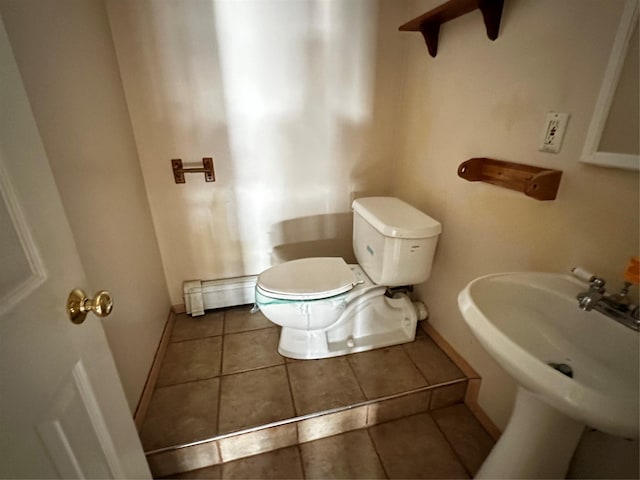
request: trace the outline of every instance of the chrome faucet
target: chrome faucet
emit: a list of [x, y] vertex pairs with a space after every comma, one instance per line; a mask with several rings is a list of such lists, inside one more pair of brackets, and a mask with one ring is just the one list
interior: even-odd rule
[[590, 274], [579, 268], [573, 268], [572, 273], [578, 278], [588, 281], [589, 285], [589, 290], [577, 294], [578, 306], [581, 310], [588, 311], [595, 310], [615, 320], [624, 325], [637, 331], [640, 331], [640, 307], [632, 304], [629, 298], [629, 294], [630, 282], [624, 282], [624, 285], [618, 293], [612, 295], [607, 293], [605, 287], [606, 281], [603, 279]]
[[603, 279], [598, 277], [592, 276], [589, 283], [589, 290], [578, 294], [577, 298], [579, 302], [578, 304], [579, 308], [585, 311], [590, 311], [603, 299], [606, 294], [606, 290], [604, 287], [607, 282]]

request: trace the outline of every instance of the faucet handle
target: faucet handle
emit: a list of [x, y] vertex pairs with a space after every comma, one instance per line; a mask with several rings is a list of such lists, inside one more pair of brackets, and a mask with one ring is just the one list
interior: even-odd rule
[[574, 276], [583, 281], [591, 284], [592, 287], [600, 288], [604, 287], [606, 281], [603, 279], [594, 275], [594, 274], [580, 267], [572, 267], [571, 272]]
[[598, 301], [591, 296], [589, 295], [584, 294], [586, 295], [579, 295], [578, 298], [578, 307], [582, 310], [587, 311], [591, 311], [597, 302]]
[[636, 256], [635, 257], [631, 257], [624, 273], [624, 279], [631, 284], [636, 284], [636, 285], [640, 283], [640, 258]]
[[606, 282], [603, 278], [599, 277], [593, 277], [591, 281], [590, 282], [590, 287], [592, 290], [596, 290], [601, 292], [605, 291], [604, 287], [606, 283]]

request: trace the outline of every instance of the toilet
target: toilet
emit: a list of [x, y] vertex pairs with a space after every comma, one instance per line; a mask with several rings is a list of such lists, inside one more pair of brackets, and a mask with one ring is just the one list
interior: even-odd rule
[[353, 201], [353, 248], [358, 264], [348, 264], [340, 257], [313, 257], [289, 261], [267, 269], [258, 276], [256, 287], [256, 305], [270, 321], [282, 327], [278, 349], [282, 356], [297, 359], [315, 359], [331, 357], [414, 341], [417, 321], [427, 317], [426, 307], [421, 302], [412, 302], [406, 292], [410, 286], [426, 281], [430, 276], [433, 257], [441, 228], [440, 223], [412, 206], [394, 197], [365, 197]]

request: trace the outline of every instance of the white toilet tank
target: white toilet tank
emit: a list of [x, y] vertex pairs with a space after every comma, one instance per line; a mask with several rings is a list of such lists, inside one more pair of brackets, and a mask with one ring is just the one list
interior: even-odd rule
[[352, 205], [354, 213], [353, 246], [355, 255], [359, 264], [374, 283], [391, 287], [418, 284], [427, 280], [430, 276], [433, 258], [441, 227], [440, 223], [412, 206], [394, 197], [367, 197], [354, 200]]

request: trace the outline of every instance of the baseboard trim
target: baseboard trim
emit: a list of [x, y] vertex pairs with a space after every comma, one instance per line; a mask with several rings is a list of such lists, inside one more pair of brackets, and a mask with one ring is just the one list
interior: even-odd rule
[[473, 368], [451, 345], [451, 344], [442, 337], [433, 326], [426, 321], [422, 321], [421, 325], [423, 329], [432, 339], [447, 355], [465, 375], [468, 379], [481, 379], [480, 375]]
[[175, 314], [179, 314], [186, 313], [186, 308], [185, 304], [175, 304], [177, 305], [172, 305], [172, 309]]
[[492, 437], [496, 442], [502, 434], [502, 432], [481, 407], [478, 402], [478, 398], [482, 379], [472, 366], [436, 331], [427, 321], [421, 322], [422, 328], [432, 339], [447, 355], [465, 375], [468, 379], [468, 383], [464, 402], [479, 422]]
[[502, 434], [502, 432], [481, 407], [477, 401], [481, 383], [481, 379], [471, 379], [468, 383], [467, 390], [464, 403], [475, 417], [478, 421], [496, 442]]
[[159, 373], [161, 365], [166, 353], [175, 321], [175, 314], [173, 307], [170, 311], [157, 349], [144, 387], [134, 415], [134, 422], [138, 431], [140, 431], [145, 418], [147, 411]]

